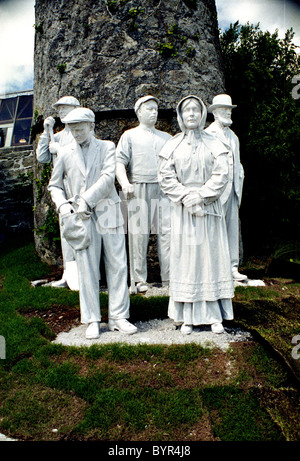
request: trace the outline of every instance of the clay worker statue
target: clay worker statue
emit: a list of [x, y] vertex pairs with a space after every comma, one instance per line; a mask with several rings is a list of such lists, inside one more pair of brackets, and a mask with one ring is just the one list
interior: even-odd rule
[[181, 333], [191, 334], [195, 325], [211, 325], [212, 332], [221, 334], [224, 330], [222, 323], [223, 319], [229, 320], [233, 319], [232, 298], [234, 293], [225, 220], [220, 199], [228, 180], [228, 149], [217, 139], [204, 131], [207, 111], [202, 101], [197, 96], [190, 95], [180, 101], [177, 107], [178, 123], [182, 131], [165, 144], [159, 156], [159, 180], [163, 191], [174, 203], [172, 210], [170, 252], [170, 298], [168, 316], [181, 325]]
[[[169, 134], [155, 128], [158, 115], [158, 101], [155, 97], [148, 95], [137, 100], [134, 108], [139, 122], [138, 126], [128, 130], [123, 133], [117, 146], [117, 161], [116, 176], [128, 201], [128, 233], [130, 260], [131, 284], [131, 292], [147, 292], [147, 252], [151, 227], [155, 226], [157, 237], [157, 246], [162, 284], [167, 286], [169, 279], [169, 250], [170, 228], [170, 216], [169, 201], [162, 192], [158, 183], [157, 170], [158, 154], [167, 140], [171, 138]], [[137, 207], [141, 226], [130, 229]], [[128, 178], [126, 169], [128, 167]]]
[[[43, 163], [50, 163], [53, 159], [53, 163], [55, 163], [59, 146], [63, 146], [73, 141], [73, 137], [68, 125], [61, 131], [53, 135], [53, 128], [56, 120], [52, 117], [47, 117], [44, 122], [44, 130], [39, 139], [36, 154], [38, 162]], [[71, 96], [64, 96], [57, 101], [53, 106], [61, 120], [72, 110], [80, 106], [79, 100]]]
[[244, 177], [244, 172], [243, 167], [240, 161], [240, 156], [239, 139], [230, 127], [232, 123], [231, 115], [233, 108], [238, 107], [232, 104], [231, 96], [225, 94], [221, 94], [214, 97], [212, 105], [208, 107], [208, 112], [213, 113], [215, 121], [204, 131], [217, 137], [229, 151], [228, 159], [229, 163], [229, 179], [228, 184], [221, 198], [226, 221], [233, 279], [236, 281], [243, 281], [247, 280], [247, 276], [238, 272], [240, 256], [239, 255], [240, 234], [239, 217], [239, 210], [241, 202]]
[[[36, 152], [37, 161], [40, 163], [50, 163], [52, 160], [54, 165], [56, 160], [59, 147], [67, 145], [73, 141], [73, 137], [68, 125], [61, 131], [54, 134], [53, 129], [56, 120], [52, 117], [47, 117], [44, 122], [44, 130], [39, 139], [39, 140]], [[61, 280], [55, 281], [51, 283], [51, 286], [56, 287], [67, 287], [69, 282], [69, 288], [77, 287], [77, 274], [74, 251], [73, 249], [63, 237], [60, 228], [61, 246], [62, 250], [63, 266], [64, 268]], [[53, 106], [56, 111], [61, 120], [72, 110], [80, 106], [79, 100], [71, 96], [66, 96], [59, 99]], [[72, 268], [72, 275], [68, 276], [70, 265]]]
[[137, 332], [136, 327], [128, 322], [129, 312], [129, 295], [127, 283], [127, 259], [122, 215], [120, 207], [120, 200], [114, 185], [115, 178], [116, 158], [115, 146], [113, 142], [97, 139], [94, 135], [94, 125], [95, 117], [93, 112], [86, 108], [76, 108], [67, 115], [62, 121], [69, 126], [74, 138], [72, 143], [60, 148], [48, 188], [62, 220], [62, 233], [75, 250], [75, 256], [78, 269], [81, 322], [88, 325], [85, 336], [90, 339], [99, 337], [101, 316], [99, 296], [100, 262], [101, 251], [103, 251], [109, 297], [108, 314], [110, 331], [117, 330], [123, 333], [130, 334]]

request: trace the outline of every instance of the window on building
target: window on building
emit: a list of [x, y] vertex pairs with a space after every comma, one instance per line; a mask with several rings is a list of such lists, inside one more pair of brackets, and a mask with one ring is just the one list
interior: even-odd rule
[[0, 147], [21, 146], [30, 144], [30, 131], [32, 123], [33, 111], [33, 95], [29, 93], [24, 94], [20, 94], [2, 97], [0, 95]]
[[0, 147], [7, 147], [11, 146], [12, 136], [13, 128], [13, 124], [0, 124]]
[[4, 123], [13, 122], [15, 118], [15, 114], [18, 98], [19, 97], [14, 97], [6, 99], [2, 99], [0, 105], [0, 124]]
[[7, 133], [7, 128], [1, 127], [0, 130], [0, 148], [3, 147], [4, 147], [6, 137]]

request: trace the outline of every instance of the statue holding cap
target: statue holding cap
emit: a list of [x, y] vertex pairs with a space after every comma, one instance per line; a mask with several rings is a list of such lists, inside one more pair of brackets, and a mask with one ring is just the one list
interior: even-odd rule
[[[53, 129], [56, 120], [52, 117], [47, 117], [44, 122], [44, 130], [39, 139], [36, 152], [37, 161], [43, 164], [53, 162], [54, 166], [60, 146], [65, 146], [73, 141], [73, 137], [68, 125], [61, 131], [54, 134]], [[69, 286], [72, 289], [78, 289], [77, 271], [76, 266], [74, 251], [73, 249], [64, 238], [61, 232], [61, 224], [59, 221], [62, 254], [63, 262], [63, 272], [62, 277], [60, 280], [52, 282], [50, 286], [57, 287], [65, 287]], [[53, 106], [56, 111], [61, 120], [73, 109], [80, 106], [79, 100], [72, 96], [64, 96], [57, 101]]]
[[228, 159], [229, 165], [229, 180], [226, 188], [221, 197], [221, 201], [223, 206], [226, 222], [229, 246], [233, 280], [242, 282], [247, 280], [247, 276], [238, 271], [240, 259], [240, 234], [239, 211], [241, 203], [244, 175], [244, 170], [240, 160], [240, 154], [239, 139], [230, 127], [232, 123], [231, 117], [233, 108], [238, 107], [232, 104], [231, 96], [224, 94], [219, 94], [213, 98], [212, 105], [208, 107], [208, 112], [213, 113], [215, 119], [205, 131], [211, 134], [219, 139], [229, 151]]
[[[121, 186], [128, 203], [128, 235], [130, 259], [131, 292], [147, 292], [147, 252], [151, 227], [157, 235], [157, 245], [161, 278], [163, 285], [168, 285], [169, 277], [169, 250], [170, 228], [170, 206], [168, 198], [163, 194], [158, 183], [157, 172], [158, 155], [166, 141], [171, 138], [171, 135], [155, 128], [158, 115], [158, 101], [155, 97], [148, 95], [137, 100], [134, 109], [140, 124], [136, 127], [128, 130], [123, 133], [117, 145], [117, 158], [116, 177]], [[138, 215], [139, 219], [135, 220]]]
[[59, 152], [48, 187], [62, 222], [62, 232], [74, 249], [78, 269], [81, 322], [88, 325], [85, 336], [90, 339], [98, 338], [100, 334], [100, 323], [101, 317], [99, 295], [100, 263], [101, 252], [103, 252], [109, 297], [108, 313], [109, 317], [109, 330], [117, 330], [126, 334], [131, 334], [137, 331], [136, 327], [129, 322], [129, 295], [127, 283], [127, 258], [123, 225], [123, 219], [120, 207], [120, 199], [115, 188], [115, 169], [116, 165], [115, 146], [113, 142], [97, 139], [94, 135], [94, 125], [95, 117], [92, 110], [85, 108], [77, 108], [67, 114], [62, 121], [68, 125], [74, 138], [73, 142], [60, 148]]

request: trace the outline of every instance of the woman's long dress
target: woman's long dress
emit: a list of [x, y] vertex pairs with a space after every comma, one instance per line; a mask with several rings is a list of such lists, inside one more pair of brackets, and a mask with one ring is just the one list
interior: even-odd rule
[[[170, 294], [169, 315], [175, 322], [193, 325], [212, 324], [225, 319], [229, 320], [233, 318], [232, 299], [234, 291], [225, 221], [222, 211], [222, 206], [219, 198], [227, 184], [228, 172], [227, 154], [223, 147], [216, 152], [211, 151], [209, 142], [202, 141], [204, 136], [200, 135], [196, 143], [189, 143], [187, 136], [180, 135], [182, 139], [178, 144], [172, 140], [168, 141], [160, 155], [160, 184], [163, 191], [172, 201], [170, 264]], [[182, 204], [182, 200], [190, 190], [197, 190], [204, 200], [204, 215], [197, 216]]]

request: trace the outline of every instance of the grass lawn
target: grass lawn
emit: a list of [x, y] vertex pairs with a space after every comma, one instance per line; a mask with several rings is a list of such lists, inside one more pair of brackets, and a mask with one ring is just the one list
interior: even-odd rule
[[[49, 274], [49, 269], [36, 257], [32, 242], [13, 244], [2, 243], [0, 249], [0, 334], [5, 340], [6, 359], [0, 359], [0, 431], [10, 437], [31, 441], [228, 441], [300, 441], [299, 380], [299, 360], [293, 357], [293, 336], [300, 335], [299, 320], [299, 302], [300, 286], [291, 279], [266, 278], [266, 287], [237, 287], [234, 300], [235, 324], [254, 333], [255, 340], [233, 343], [228, 351], [191, 344], [180, 346], [148, 345], [130, 346], [122, 344], [98, 345], [76, 348], [51, 343], [59, 331], [77, 323], [79, 318], [79, 301], [77, 292], [47, 287], [32, 287], [30, 281], [42, 278]], [[166, 317], [168, 298], [145, 298], [138, 296], [131, 298], [131, 321]], [[107, 314], [107, 296], [100, 294], [104, 322]]]

